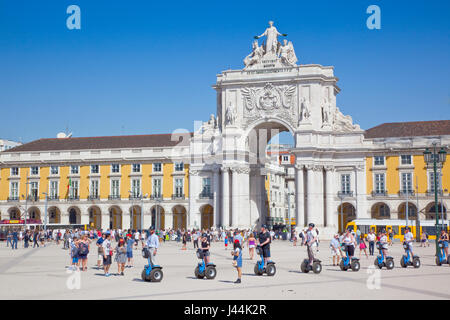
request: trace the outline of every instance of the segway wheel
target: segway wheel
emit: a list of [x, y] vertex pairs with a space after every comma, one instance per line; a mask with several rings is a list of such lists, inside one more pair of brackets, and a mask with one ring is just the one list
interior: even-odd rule
[[217, 273], [216, 268], [211, 266], [212, 267], [207, 267], [205, 271], [206, 278], [209, 279], [214, 279], [216, 277]]
[[259, 270], [258, 263], [256, 263], [254, 269], [254, 273], [257, 275], [261, 275], [263, 274], [262, 271]]
[[386, 261], [386, 267], [389, 271], [390, 270], [394, 268], [394, 261], [390, 259]]
[[449, 264], [450, 266], [450, 256], [448, 256], [447, 260], [447, 264]]
[[141, 274], [141, 277], [143, 281], [148, 281], [146, 274], [146, 270], [144, 269]]
[[413, 267], [415, 268], [419, 268], [421, 264], [420, 260], [419, 258], [415, 258], [414, 260], [413, 258]]
[[313, 263], [313, 267], [312, 269], [315, 274], [319, 274], [321, 272], [322, 268], [322, 267], [321, 263], [315, 262]]
[[360, 265], [359, 261], [354, 261], [351, 263], [351, 267], [352, 271], [356, 272], [360, 270]]
[[163, 274], [162, 270], [158, 269], [153, 269], [150, 273], [150, 280], [153, 282], [160, 282], [162, 280], [163, 276]]
[[377, 257], [374, 261], [374, 265], [379, 268], [381, 269], [382, 267], [383, 266], [378, 263], [378, 259]]
[[345, 266], [343, 261], [341, 259], [339, 266], [342, 271], [346, 271], [347, 270]]
[[435, 261], [437, 266], [441, 266], [442, 264], [439, 258], [440, 257], [436, 257]]
[[301, 270], [303, 273], [307, 273], [309, 272], [308, 267], [308, 262], [305, 260], [304, 260], [301, 265]]
[[405, 262], [406, 258], [407, 257], [403, 256], [402, 257], [400, 261], [400, 264], [402, 268], [406, 268], [407, 266]]
[[276, 273], [276, 269], [275, 265], [271, 264], [269, 264], [266, 268], [266, 272], [268, 276], [274, 276]]
[[201, 279], [202, 279], [205, 277], [201, 274], [200, 273], [198, 265], [195, 269], [194, 273], [196, 277], [196, 278]]

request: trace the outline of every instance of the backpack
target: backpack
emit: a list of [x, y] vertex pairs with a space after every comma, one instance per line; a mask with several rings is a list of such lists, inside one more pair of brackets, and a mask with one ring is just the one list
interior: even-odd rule
[[80, 243], [79, 252], [80, 255], [87, 255], [89, 253], [88, 246], [84, 243]]

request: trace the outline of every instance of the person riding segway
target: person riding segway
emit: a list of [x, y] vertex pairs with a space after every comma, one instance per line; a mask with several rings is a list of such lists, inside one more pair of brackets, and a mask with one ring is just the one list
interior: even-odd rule
[[152, 225], [150, 228], [150, 235], [147, 240], [145, 246], [142, 251], [142, 254], [144, 258], [148, 259], [148, 265], [145, 265], [141, 275], [143, 281], [161, 282], [163, 276], [162, 267], [156, 264], [155, 255], [156, 257], [157, 250], [159, 246], [159, 238], [155, 233], [155, 229]]
[[315, 226], [313, 223], [310, 223], [306, 232], [304, 243], [307, 247], [308, 259], [304, 259], [301, 265], [301, 270], [303, 273], [307, 273], [312, 270], [316, 274], [320, 273], [322, 269], [321, 262], [319, 259], [314, 258], [314, 255], [312, 250], [312, 246], [317, 240], [317, 233], [313, 230]]
[[216, 277], [217, 273], [216, 269], [216, 265], [210, 262], [210, 253], [209, 251], [210, 247], [210, 243], [208, 240], [208, 234], [204, 233], [201, 239], [201, 248], [198, 249], [196, 253], [199, 260], [198, 264], [194, 271], [195, 276], [199, 279], [203, 279], [206, 276], [207, 279], [213, 279]]
[[255, 264], [254, 271], [256, 275], [263, 275], [265, 272], [269, 276], [274, 276], [276, 272], [275, 262], [270, 260], [270, 250], [271, 236], [267, 229], [267, 225], [261, 225], [261, 231], [258, 236], [258, 240], [257, 253], [261, 256], [261, 260]]

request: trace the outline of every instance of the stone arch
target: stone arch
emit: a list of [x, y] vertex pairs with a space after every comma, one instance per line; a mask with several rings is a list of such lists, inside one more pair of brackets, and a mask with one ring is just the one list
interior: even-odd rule
[[41, 212], [39, 208], [35, 206], [33, 206], [28, 209], [28, 214], [27, 218], [29, 219], [36, 220], [41, 220]]
[[172, 208], [173, 218], [173, 228], [174, 230], [179, 229], [186, 229], [187, 216], [187, 212], [186, 208], [182, 205], [177, 205]]
[[129, 210], [130, 216], [130, 226], [132, 230], [141, 230], [141, 207], [138, 205], [132, 205]]
[[344, 202], [343, 204], [342, 202], [342, 207], [340, 204], [337, 208], [338, 218], [338, 226], [339, 232], [343, 232], [343, 231], [347, 224], [348, 223], [355, 219], [356, 219], [356, 210], [353, 204], [352, 204], [348, 202]]
[[[417, 208], [415, 204], [410, 202], [408, 202], [408, 219], [413, 219], [417, 218]], [[406, 202], [402, 202], [398, 207], [398, 219], [406, 219]]]
[[101, 209], [97, 206], [95, 205], [88, 207], [89, 223], [89, 227], [94, 228], [98, 230], [101, 229], [102, 223]]
[[10, 220], [20, 220], [21, 218], [21, 213], [19, 208], [17, 207], [12, 207], [8, 209], [8, 215]]
[[69, 224], [81, 224], [81, 213], [80, 209], [76, 206], [70, 206], [67, 211], [69, 216]]
[[109, 225], [109, 229], [122, 229], [122, 224], [123, 218], [122, 220], [123, 214], [123, 212], [120, 206], [116, 205], [112, 205], [114, 206], [109, 207], [108, 211], [109, 213], [110, 221]]
[[156, 229], [165, 229], [165, 211], [163, 207], [159, 205], [155, 205], [151, 208], [150, 213], [151, 211], [151, 224], [153, 227], [154, 225]]
[[212, 206], [208, 204], [206, 204], [201, 207], [200, 206], [201, 222], [201, 228], [204, 229], [212, 229], [210, 228], [214, 226], [214, 210]]
[[[435, 213], [436, 215], [435, 201], [431, 202], [425, 207], [425, 212], [426, 220], [436, 220]], [[447, 218], [447, 209], [444, 203], [438, 202], [438, 208], [439, 219], [441, 219], [443, 212], [444, 218], [445, 221]]]
[[48, 208], [48, 222], [51, 224], [57, 223], [61, 223], [61, 212], [59, 208], [55, 206], [52, 206]]
[[390, 219], [390, 214], [391, 210], [389, 206], [386, 203], [382, 202], [378, 202], [373, 205], [371, 209], [371, 215], [372, 219]]

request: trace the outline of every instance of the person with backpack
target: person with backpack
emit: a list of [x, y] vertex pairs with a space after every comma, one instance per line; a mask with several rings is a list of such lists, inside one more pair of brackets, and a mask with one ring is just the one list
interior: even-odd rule
[[78, 242], [78, 238], [75, 236], [73, 239], [73, 240], [70, 245], [70, 251], [69, 251], [71, 259], [71, 270], [74, 271], [78, 270], [79, 265], [78, 252], [79, 254]]
[[82, 266], [81, 271], [87, 271], [87, 256], [89, 253], [89, 243], [88, 236], [85, 234], [84, 234], [79, 242], [78, 247], [79, 249], [78, 256], [81, 261]]

